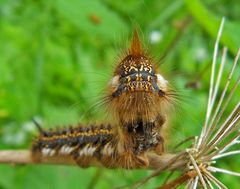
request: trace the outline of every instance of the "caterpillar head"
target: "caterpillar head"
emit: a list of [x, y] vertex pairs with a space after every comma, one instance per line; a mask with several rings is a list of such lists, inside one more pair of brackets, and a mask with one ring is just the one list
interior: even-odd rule
[[127, 54], [117, 67], [115, 71], [114, 76], [111, 81], [110, 84], [114, 89], [112, 93], [112, 98], [116, 98], [120, 96], [124, 93], [130, 93], [128, 94], [139, 92], [151, 93], [155, 93], [161, 96], [165, 96], [165, 91], [167, 87], [167, 82], [161, 75], [156, 72], [156, 67], [153, 62], [150, 58], [146, 56], [145, 52], [143, 52], [139, 38], [137, 32], [135, 32], [133, 38], [130, 51]]
[[120, 118], [120, 120], [124, 120], [128, 122], [136, 122], [134, 121], [140, 118], [149, 121], [154, 120], [156, 116], [163, 107], [163, 102], [166, 96], [166, 93], [168, 89], [168, 83], [163, 76], [158, 73], [155, 65], [152, 59], [148, 57], [142, 49], [141, 43], [138, 36], [138, 32], [134, 32], [132, 40], [130, 49], [125, 56], [116, 67], [113, 77], [109, 83], [109, 93], [111, 105]]

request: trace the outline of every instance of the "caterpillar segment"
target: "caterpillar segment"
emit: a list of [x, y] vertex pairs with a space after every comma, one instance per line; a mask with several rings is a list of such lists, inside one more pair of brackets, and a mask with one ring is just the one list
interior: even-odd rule
[[129, 169], [147, 167], [148, 163], [145, 153], [139, 154], [135, 154], [133, 150], [125, 143], [119, 140], [119, 138], [114, 130], [110, 125], [105, 126], [101, 125], [99, 126], [95, 126], [81, 127], [83, 126], [71, 127], [65, 128], [52, 131], [42, 131], [36, 140], [32, 143], [32, 157], [35, 162], [40, 162], [44, 161], [49, 158], [54, 159], [56, 163], [62, 160], [66, 159], [70, 159], [76, 162], [80, 167], [85, 168], [91, 166], [96, 165], [108, 168], [122, 168]]

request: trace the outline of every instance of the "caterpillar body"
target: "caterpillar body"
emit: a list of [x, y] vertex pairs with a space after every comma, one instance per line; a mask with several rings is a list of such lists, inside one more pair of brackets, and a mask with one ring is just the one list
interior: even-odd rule
[[135, 30], [130, 49], [126, 52], [126, 56], [119, 63], [116, 68], [112, 78], [108, 85], [106, 98], [108, 99], [108, 107], [117, 121], [116, 125], [104, 125], [84, 127], [78, 126], [73, 128], [71, 127], [53, 131], [42, 131], [37, 139], [33, 142], [32, 149], [32, 154], [34, 161], [38, 162], [45, 158], [53, 157], [58, 158], [71, 158], [81, 167], [88, 167], [94, 162], [108, 168], [129, 168], [127, 169], [148, 167], [147, 153], [152, 152], [159, 154], [163, 153], [164, 149], [164, 140], [162, 134], [162, 128], [166, 120], [167, 110], [171, 101], [171, 96], [167, 80], [157, 72], [157, 67], [153, 60], [147, 54], [142, 48], [137, 32]]
[[137, 168], [147, 166], [148, 162], [144, 156], [136, 156], [130, 148], [126, 145], [120, 141], [114, 128], [109, 125], [101, 125], [95, 126], [91, 125], [87, 127], [78, 126], [76, 127], [69, 127], [52, 131], [42, 131], [38, 138], [34, 142], [32, 146], [32, 152], [33, 158], [35, 162], [39, 162], [46, 158], [53, 158], [58, 159], [71, 158], [81, 167], [87, 167], [94, 164], [109, 168]]

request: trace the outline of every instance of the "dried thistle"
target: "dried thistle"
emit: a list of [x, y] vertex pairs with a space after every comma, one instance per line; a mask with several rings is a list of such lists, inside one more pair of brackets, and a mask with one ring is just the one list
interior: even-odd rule
[[161, 167], [149, 176], [141, 180], [135, 184], [134, 189], [148, 181], [149, 179], [158, 175], [162, 172], [166, 170], [174, 171], [178, 170], [182, 171], [182, 176], [171, 182], [170, 182], [159, 188], [174, 188], [186, 182], [185, 188], [190, 189], [194, 189], [198, 187], [209, 188], [214, 188], [214, 186], [218, 188], [227, 188], [221, 181], [214, 176], [214, 172], [218, 172], [235, 176], [240, 176], [240, 173], [225, 169], [219, 168], [217, 164], [218, 160], [230, 156], [240, 154], [240, 150], [231, 150], [232, 147], [240, 143], [240, 132], [239, 128], [240, 112], [240, 100], [235, 106], [233, 110], [221, 124], [220, 119], [225, 112], [226, 108], [230, 103], [233, 95], [239, 86], [240, 80], [240, 75], [238, 78], [228, 95], [227, 92], [240, 55], [240, 48], [238, 51], [229, 74], [223, 91], [221, 92], [219, 100], [216, 100], [218, 93], [224, 67], [226, 60], [227, 48], [223, 48], [223, 52], [220, 67], [216, 78], [216, 65], [219, 48], [219, 42], [222, 32], [224, 24], [224, 18], [223, 18], [219, 29], [217, 39], [215, 45], [212, 66], [208, 103], [205, 121], [200, 135], [195, 137], [194, 143], [189, 148], [185, 149], [173, 158], [163, 167]]

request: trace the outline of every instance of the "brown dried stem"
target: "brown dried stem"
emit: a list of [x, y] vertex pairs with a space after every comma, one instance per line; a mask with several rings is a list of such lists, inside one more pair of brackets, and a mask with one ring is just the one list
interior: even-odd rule
[[190, 171], [179, 177], [173, 181], [166, 184], [162, 186], [157, 188], [158, 189], [170, 189], [175, 188], [186, 182], [188, 180], [197, 176], [197, 172], [195, 170], [191, 170], [193, 171]]
[[[49, 156], [42, 158], [36, 162], [32, 158], [31, 151], [29, 150], [1, 150], [0, 153], [0, 164], [12, 164], [16, 165], [21, 164], [21, 165], [26, 164], [49, 164], [70, 165], [77, 165], [73, 159], [69, 156], [63, 157], [65, 158], [53, 157], [49, 157]], [[158, 169], [167, 164], [172, 158], [176, 156], [176, 154], [164, 154], [160, 156], [155, 154], [148, 154], [149, 164], [149, 169]], [[102, 167], [99, 163], [93, 162], [90, 166], [97, 167]], [[168, 169], [172, 169], [178, 165], [173, 163]]]
[[15, 165], [19, 164], [23, 165], [24, 164], [53, 164], [72, 165], [76, 165], [76, 163], [70, 158], [58, 159], [51, 157], [45, 158], [38, 162], [34, 162], [32, 158], [31, 151], [29, 150], [1, 150], [0, 153], [0, 164], [11, 164]]

